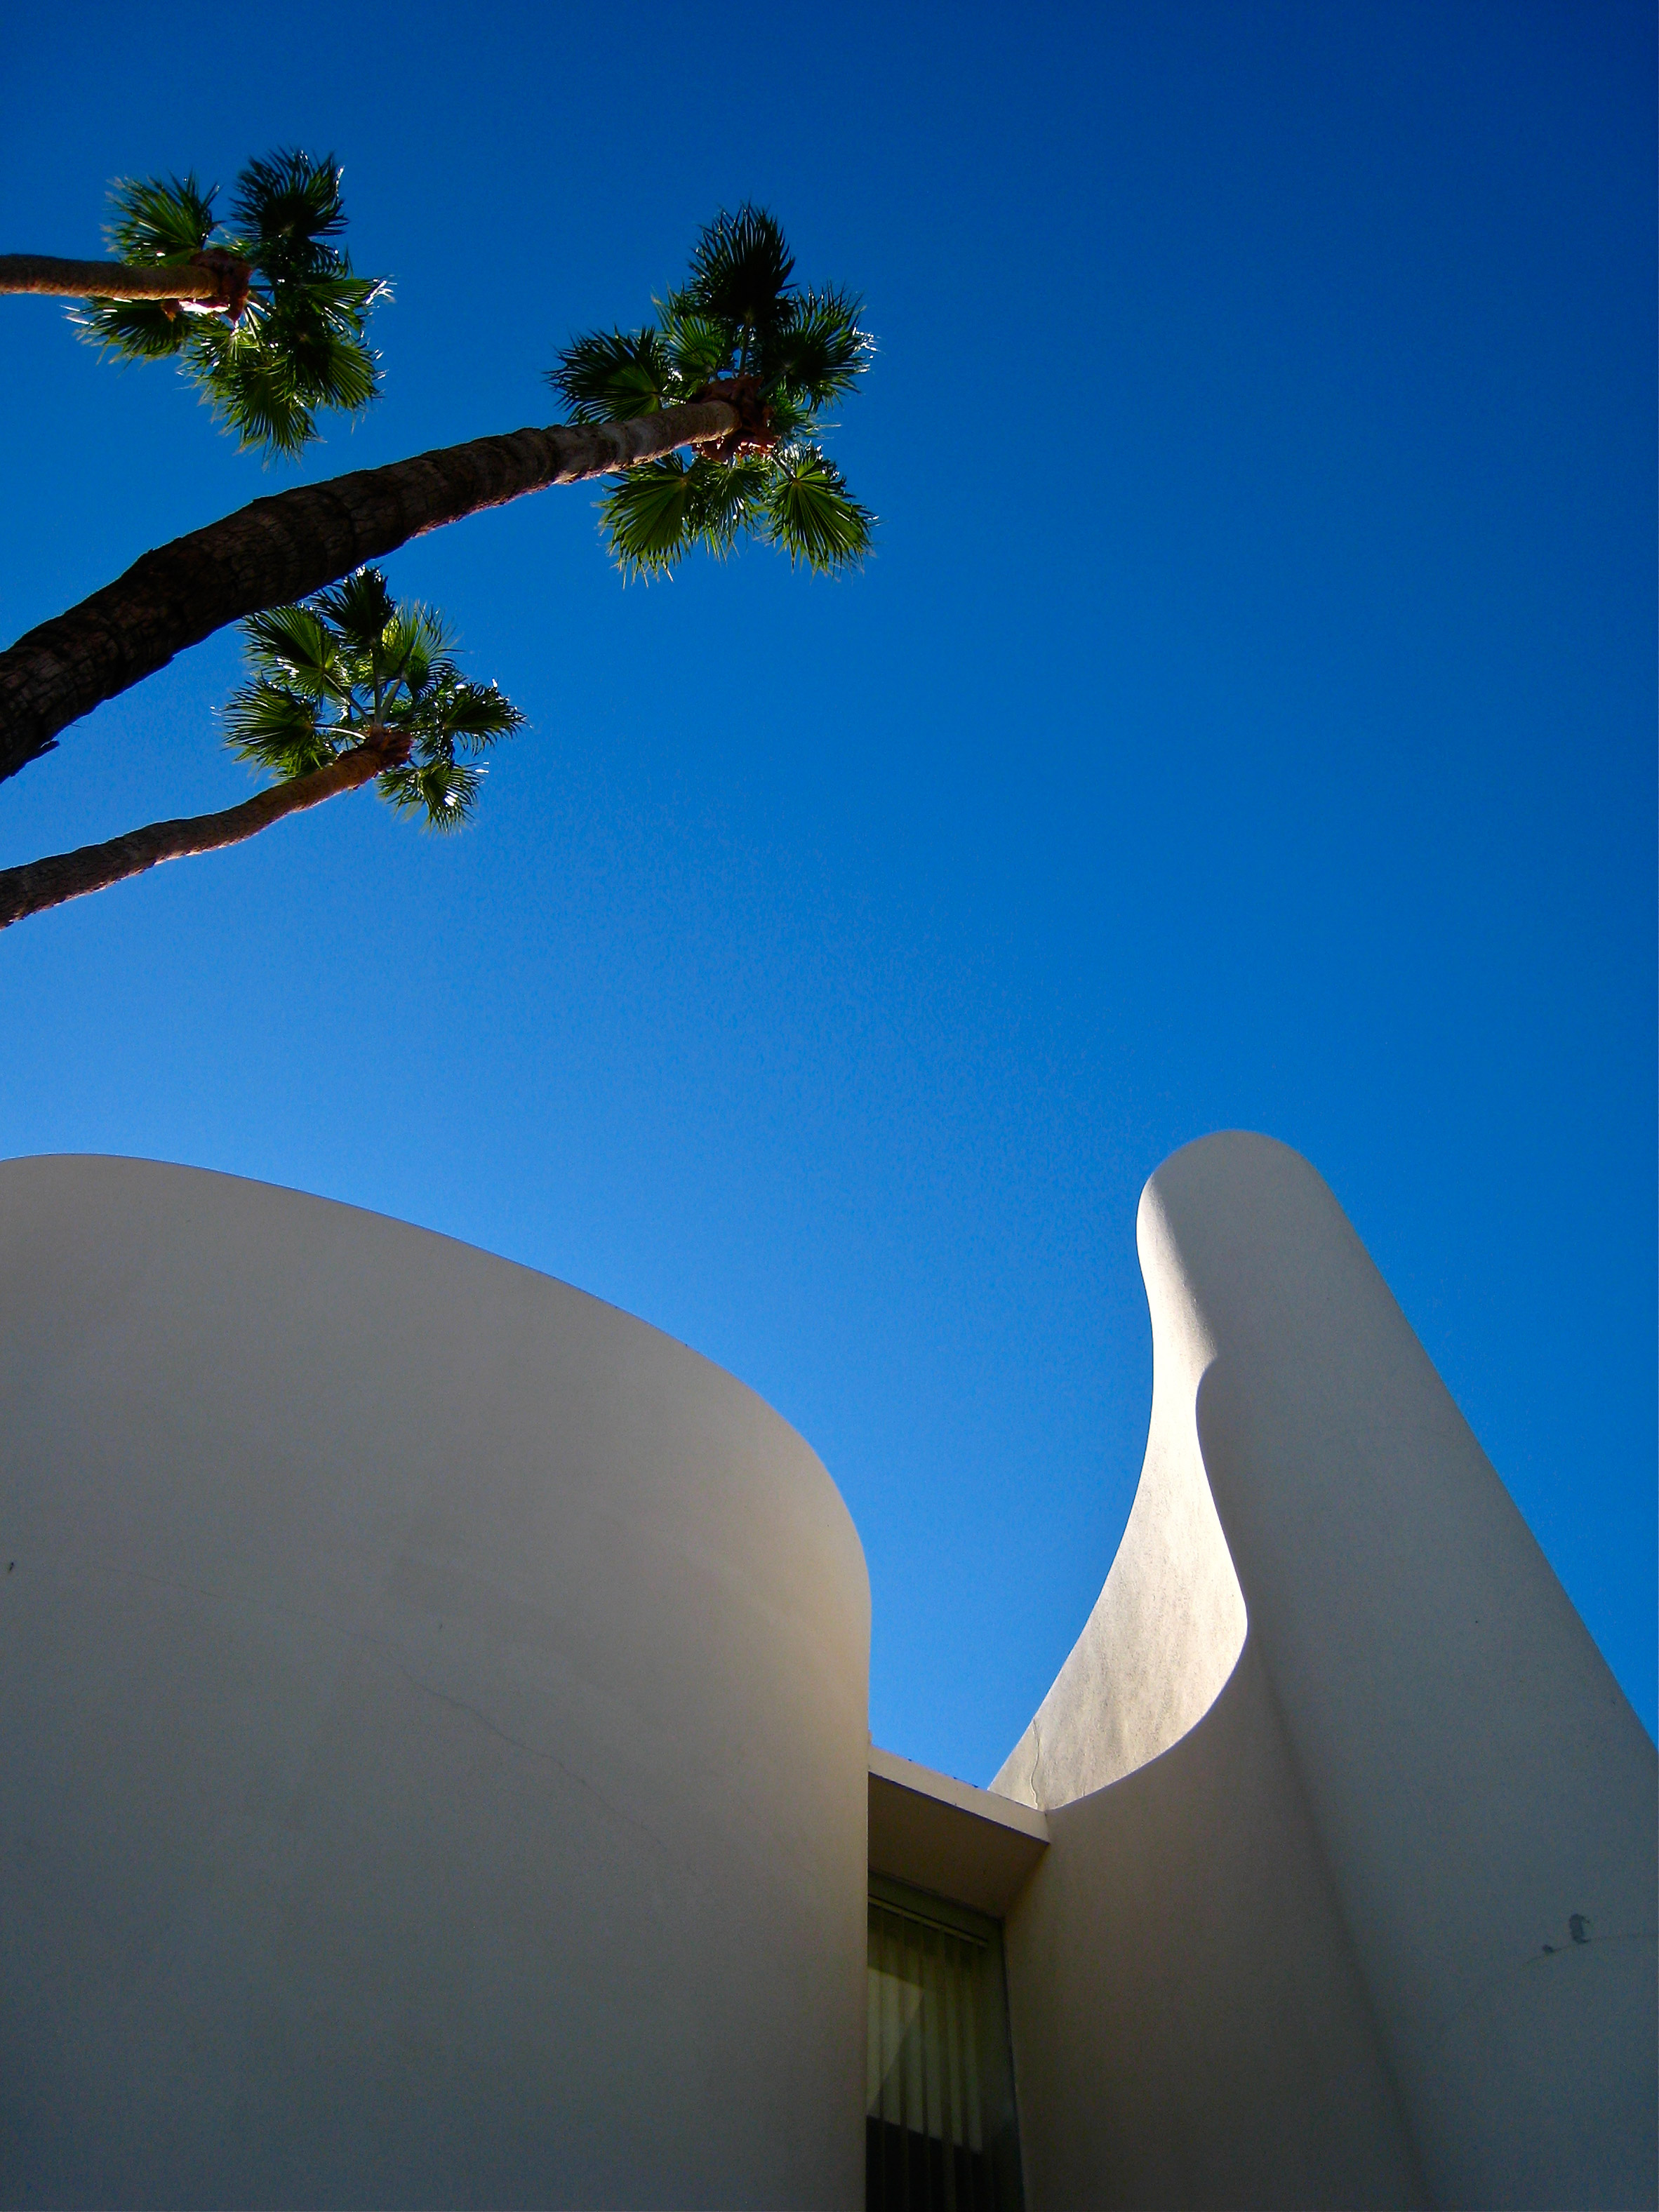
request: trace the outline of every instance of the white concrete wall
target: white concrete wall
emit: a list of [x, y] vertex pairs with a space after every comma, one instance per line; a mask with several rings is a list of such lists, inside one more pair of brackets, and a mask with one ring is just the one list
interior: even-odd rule
[[571, 1289], [441, 1238], [352, 1210], [226, 1177], [132, 1162], [72, 1158], [0, 1166], [0, 2199], [11, 2205], [853, 2205], [861, 2202], [868, 1587], [859, 1540], [830, 1480], [803, 1442], [741, 1384], [653, 1329]]
[[1233, 1133], [1178, 1152], [1148, 1184], [1139, 1224], [1158, 1368], [1144, 1487], [1094, 1618], [995, 1786], [1048, 1809], [1052, 1845], [1007, 1929], [1011, 1996], [1031, 2204], [1431, 2203], [1446, 2206], [1652, 2205], [1656, 2192], [1655, 1750], [1332, 1195], [1305, 1161], [1271, 1140]]

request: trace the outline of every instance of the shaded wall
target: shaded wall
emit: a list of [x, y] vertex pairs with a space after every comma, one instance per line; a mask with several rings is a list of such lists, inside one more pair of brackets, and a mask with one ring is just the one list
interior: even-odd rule
[[1029, 2203], [1033, 2207], [1423, 2206], [1429, 2199], [1378, 2041], [1366, 1992], [1297, 1787], [1271, 1690], [1252, 1639], [1210, 1712], [1169, 1752], [1107, 1788], [1049, 1810], [1050, 1849], [1005, 1929]]
[[868, 1588], [859, 1540], [830, 1478], [802, 1442], [744, 1386], [658, 1332], [567, 1287], [443, 1239], [364, 1213], [226, 1177], [130, 1162], [60, 1158], [0, 1166], [0, 2197], [11, 2204], [855, 2205], [862, 2195]]
[[[1148, 1184], [1139, 1224], [1156, 1349], [1153, 1422], [1142, 1490], [1095, 1616], [995, 1786], [1048, 1810], [1052, 1846], [1007, 1927], [1010, 1990], [1032, 2205], [1424, 2202], [1448, 2205], [1652, 2204], [1656, 2190], [1655, 1750], [1338, 1206], [1306, 1162], [1267, 1139], [1229, 1133], [1178, 1152]], [[1231, 1674], [1230, 1620], [1244, 1639]]]

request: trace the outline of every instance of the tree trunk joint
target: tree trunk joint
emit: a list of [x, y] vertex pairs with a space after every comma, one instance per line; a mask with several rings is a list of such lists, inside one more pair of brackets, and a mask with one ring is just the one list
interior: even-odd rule
[[253, 270], [251, 264], [221, 247], [208, 246], [191, 256], [191, 264], [213, 276], [218, 286], [214, 296], [185, 303], [199, 311], [222, 313], [234, 325], [240, 318], [246, 303]]
[[737, 427], [720, 439], [705, 445], [702, 449], [718, 460], [732, 460], [746, 452], [763, 453], [771, 450], [778, 441], [769, 406], [762, 397], [759, 378], [747, 374], [709, 381], [692, 396], [693, 402], [720, 401], [731, 407], [738, 417]]
[[376, 774], [406, 763], [413, 749], [410, 732], [379, 724], [370, 724], [362, 731], [358, 749], [361, 752], [374, 755], [380, 763]]

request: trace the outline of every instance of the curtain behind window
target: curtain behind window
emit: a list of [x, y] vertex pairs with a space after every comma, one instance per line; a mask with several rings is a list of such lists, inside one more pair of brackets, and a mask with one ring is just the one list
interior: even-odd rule
[[870, 1899], [866, 2047], [866, 2203], [874, 2212], [1018, 2212], [1020, 2196], [999, 1928], [995, 1923], [884, 1884]]

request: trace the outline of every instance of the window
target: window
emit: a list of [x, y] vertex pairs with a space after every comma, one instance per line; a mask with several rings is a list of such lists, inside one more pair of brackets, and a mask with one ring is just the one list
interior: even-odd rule
[[866, 2205], [871, 2212], [1019, 2212], [1022, 2197], [1000, 1925], [994, 1920], [872, 1876], [868, 1923], [866, 2105]]

